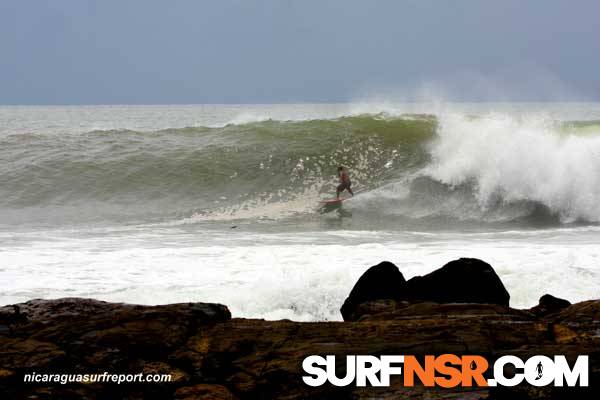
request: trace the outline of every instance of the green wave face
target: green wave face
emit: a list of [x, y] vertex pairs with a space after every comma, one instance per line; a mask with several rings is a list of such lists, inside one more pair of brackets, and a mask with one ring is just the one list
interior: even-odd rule
[[20, 134], [0, 137], [0, 220], [7, 224], [117, 221], [126, 223], [180, 221], [189, 222], [287, 220], [291, 225], [319, 221], [318, 201], [335, 194], [337, 166], [343, 165], [349, 168], [353, 189], [362, 195], [344, 204], [356, 228], [406, 227], [416, 220], [418, 226], [456, 226], [457, 220], [480, 223], [515, 222], [529, 226], [600, 221], [600, 126], [597, 121], [579, 121], [525, 120], [501, 114], [479, 115], [405, 115], [398, 117], [378, 113], [325, 120], [281, 121], [272, 120], [220, 127], [169, 129], [153, 132], [117, 131], [94, 131], [84, 134]]
[[195, 128], [171, 129], [150, 133], [127, 131], [96, 131], [81, 135], [14, 135], [3, 138], [0, 144], [3, 161], [0, 173], [0, 207], [5, 208], [47, 208], [65, 217], [74, 212], [84, 215], [89, 212], [112, 217], [129, 216], [186, 214], [191, 212], [210, 213], [225, 207], [243, 206], [247, 202], [276, 202], [293, 200], [308, 192], [324, 193], [334, 191], [336, 167], [343, 164], [349, 168], [355, 187], [374, 187], [409, 170], [422, 166], [428, 158], [422, 146], [435, 135], [436, 120], [428, 116], [411, 116], [404, 118], [394, 118], [378, 115], [295, 122], [269, 121], [215, 128]]

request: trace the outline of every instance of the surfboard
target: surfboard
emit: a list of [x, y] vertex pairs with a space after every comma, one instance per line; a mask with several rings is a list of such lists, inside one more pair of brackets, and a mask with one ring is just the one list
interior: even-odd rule
[[343, 201], [356, 197], [356, 195], [363, 192], [365, 190], [359, 190], [361, 191], [356, 191], [354, 192], [354, 196], [350, 197], [336, 199], [324, 200], [318, 202], [324, 207], [330, 206], [341, 205]]
[[321, 204], [326, 205], [335, 205], [340, 204], [347, 199], [339, 198], [341, 199], [336, 199], [326, 200], [320, 201]]

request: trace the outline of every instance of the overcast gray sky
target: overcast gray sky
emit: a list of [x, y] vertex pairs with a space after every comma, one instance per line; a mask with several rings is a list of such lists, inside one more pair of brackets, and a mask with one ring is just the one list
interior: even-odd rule
[[353, 101], [376, 97], [410, 100], [432, 95], [462, 101], [495, 100], [600, 100], [600, 2], [596, 0], [561, 1], [551, 0], [454, 1], [400, 0], [381, 1], [191, 0], [165, 1], [143, 0], [55, 0], [51, 1], [1, 0], [0, 5], [0, 104], [117, 104], [314, 102]]

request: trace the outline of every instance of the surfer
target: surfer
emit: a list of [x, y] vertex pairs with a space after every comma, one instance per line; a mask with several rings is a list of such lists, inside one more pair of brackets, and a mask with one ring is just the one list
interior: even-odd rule
[[341, 184], [337, 186], [336, 191], [336, 198], [339, 199], [339, 194], [345, 190], [346, 190], [353, 196], [354, 194], [351, 188], [351, 181], [349, 175], [348, 169], [347, 168], [343, 166], [339, 166], [338, 169], [338, 175], [340, 183]]

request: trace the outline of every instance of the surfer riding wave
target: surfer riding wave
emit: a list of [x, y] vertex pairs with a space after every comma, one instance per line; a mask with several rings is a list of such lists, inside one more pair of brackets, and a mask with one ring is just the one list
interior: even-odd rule
[[336, 189], [336, 199], [339, 199], [340, 193], [346, 190], [353, 196], [355, 196], [351, 188], [351, 181], [349, 175], [348, 169], [343, 166], [338, 166], [338, 175], [340, 183]]

